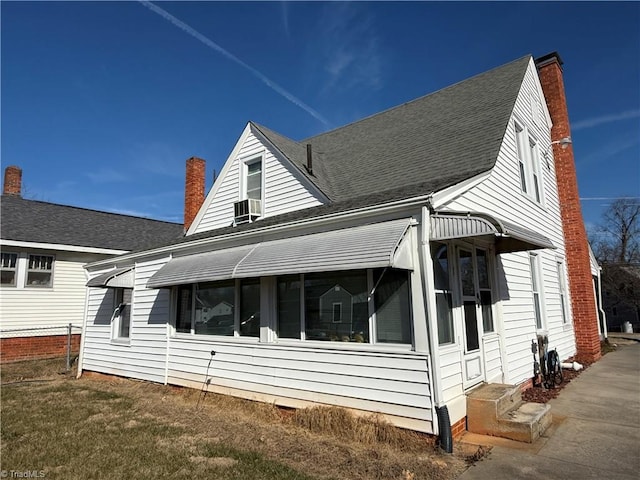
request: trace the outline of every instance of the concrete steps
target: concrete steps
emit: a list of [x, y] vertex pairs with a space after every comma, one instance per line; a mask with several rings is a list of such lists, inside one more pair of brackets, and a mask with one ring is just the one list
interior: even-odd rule
[[552, 419], [549, 405], [536, 403], [526, 403], [522, 401], [520, 388], [515, 386], [504, 384], [485, 384], [474, 390], [467, 397], [467, 428], [469, 432], [506, 438], [523, 442], [532, 443], [543, 434], [546, 429], [551, 425]]

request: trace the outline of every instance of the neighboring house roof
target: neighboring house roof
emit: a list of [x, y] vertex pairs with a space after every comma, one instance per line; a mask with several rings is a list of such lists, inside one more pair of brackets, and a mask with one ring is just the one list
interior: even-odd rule
[[3, 195], [0, 200], [0, 235], [2, 240], [68, 245], [130, 251], [152, 247], [157, 245], [175, 241], [183, 236], [183, 225], [179, 224], [56, 204], [46, 202], [24, 199], [18, 196]]
[[[311, 181], [334, 202], [420, 185], [433, 191], [441, 190], [493, 168], [531, 57], [527, 56], [404, 104], [337, 129], [297, 142], [287, 138], [261, 125], [252, 124], [266, 137]], [[306, 171], [307, 143], [312, 145], [313, 175]], [[415, 189], [408, 188], [406, 198]]]

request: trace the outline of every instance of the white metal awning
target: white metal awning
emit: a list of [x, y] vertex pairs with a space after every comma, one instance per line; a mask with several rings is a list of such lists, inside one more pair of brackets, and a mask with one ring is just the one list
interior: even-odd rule
[[86, 284], [87, 287], [114, 288], [118, 287], [123, 288], [133, 288], [134, 282], [134, 272], [133, 267], [123, 267], [119, 268], [116, 268], [105, 273], [96, 276], [90, 279]]
[[443, 240], [461, 238], [487, 236], [496, 237], [496, 253], [504, 253], [548, 248], [552, 249], [556, 248], [549, 238], [541, 234], [517, 225], [496, 218], [492, 216], [477, 213], [459, 214], [444, 214], [436, 213], [430, 217], [430, 240]]
[[410, 219], [405, 218], [386, 222], [304, 235], [204, 253], [173, 258], [149, 279], [147, 288], [160, 288], [176, 285], [236, 278], [243, 278], [317, 272], [384, 267], [391, 267], [409, 270], [413, 269], [411, 248], [407, 244], [411, 241], [406, 234], [410, 226]]

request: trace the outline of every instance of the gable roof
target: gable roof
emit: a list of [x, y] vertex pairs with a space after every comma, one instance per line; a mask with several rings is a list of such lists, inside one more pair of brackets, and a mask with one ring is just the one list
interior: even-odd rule
[[[291, 162], [333, 202], [338, 202], [422, 184], [432, 190], [421, 192], [425, 194], [443, 189], [487, 171], [493, 168], [525, 74], [532, 57], [529, 55], [438, 91], [340, 128], [297, 142], [264, 127], [253, 123]], [[312, 144], [313, 175], [306, 170], [306, 144]]]
[[129, 251], [146, 248], [179, 240], [183, 235], [183, 225], [179, 224], [56, 204], [46, 202], [24, 199], [18, 196], [2, 195], [0, 202], [0, 237], [5, 240], [68, 245]]

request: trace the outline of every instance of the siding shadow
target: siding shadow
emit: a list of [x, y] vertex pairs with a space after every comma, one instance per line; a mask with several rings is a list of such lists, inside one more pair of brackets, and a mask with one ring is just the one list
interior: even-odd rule
[[500, 256], [496, 254], [496, 271], [498, 291], [499, 300], [505, 301], [510, 299], [509, 288], [503, 264]]
[[148, 317], [147, 324], [152, 325], [165, 325], [171, 320], [170, 307], [170, 295], [171, 289], [159, 289], [156, 299], [152, 302]]
[[100, 304], [94, 318], [93, 323], [95, 325], [110, 325], [114, 309], [114, 290], [111, 288], [107, 288]]

